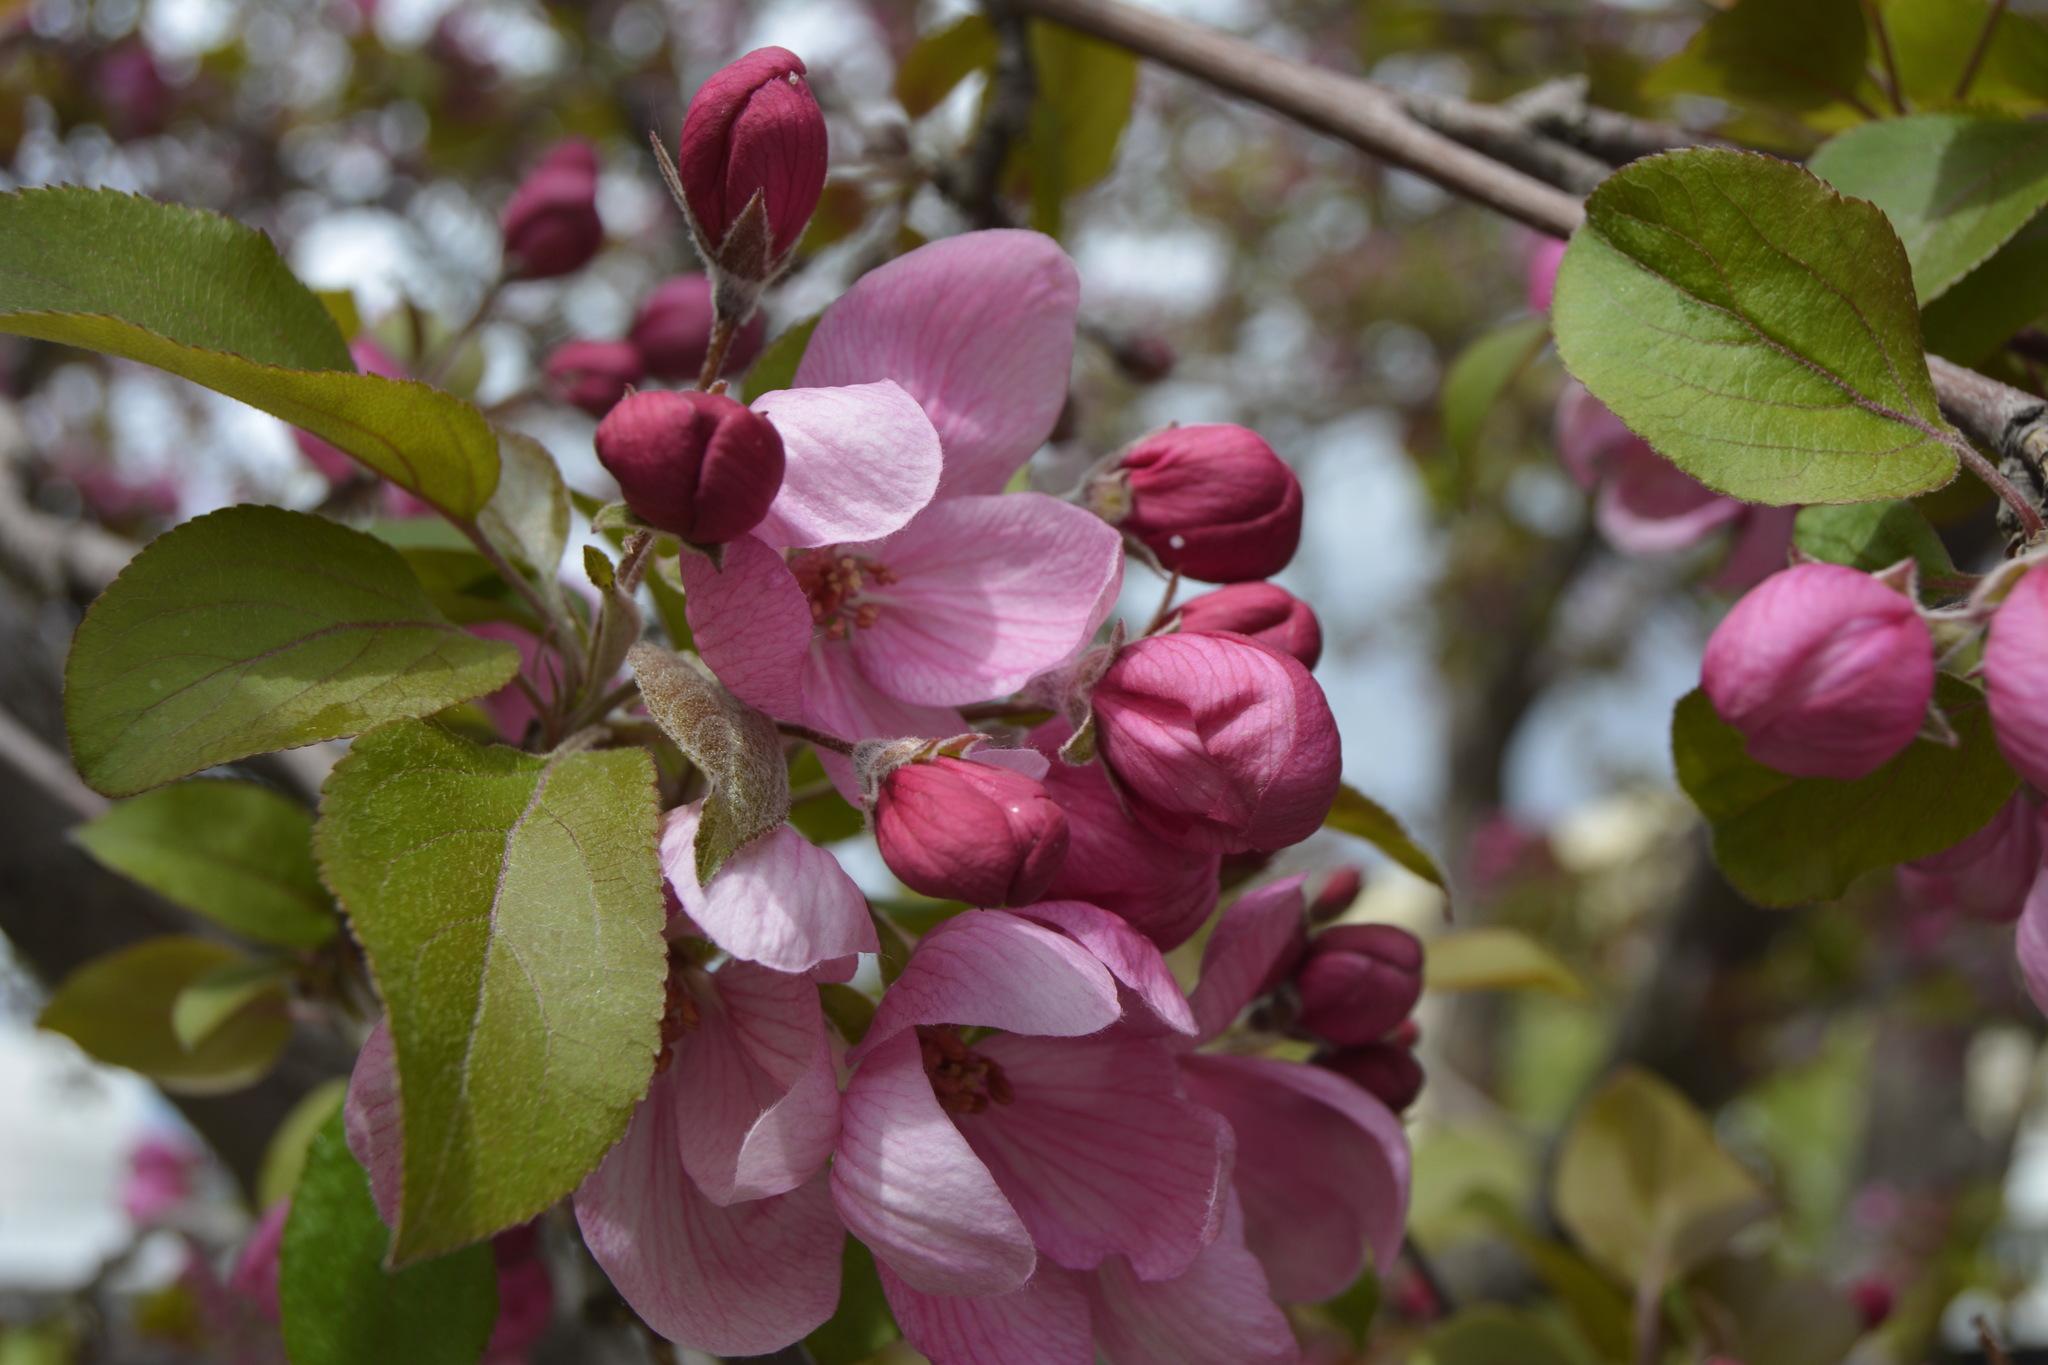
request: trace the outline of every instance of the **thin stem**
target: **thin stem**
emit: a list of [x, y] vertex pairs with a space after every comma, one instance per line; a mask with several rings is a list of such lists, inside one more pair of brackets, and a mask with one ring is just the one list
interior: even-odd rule
[[547, 631], [543, 643], [551, 644], [560, 657], [574, 663], [576, 683], [581, 681], [581, 659], [575, 632], [560, 610], [549, 602], [527, 578], [519, 572], [474, 523], [456, 522], [458, 526], [495, 570], [507, 581], [542, 621]]
[[849, 757], [854, 754], [854, 745], [846, 740], [797, 724], [789, 723], [778, 723], [778, 730], [784, 735], [805, 741], [816, 747]]
[[1181, 581], [1181, 573], [1177, 568], [1170, 575], [1159, 607], [1142, 633], [1145, 637], [1154, 634], [1164, 626], [1172, 612], [1176, 595]]
[[613, 711], [638, 696], [639, 690], [637, 681], [629, 679], [578, 710], [564, 728], [574, 730], [602, 719]]
[[1908, 112], [1902, 93], [1902, 86], [1888, 30], [1881, 13], [1873, 0], [1861, 0], [1862, 6], [1876, 36], [1885, 77], [1886, 94], [1896, 113], [1903, 115]]
[[2007, 0], [1994, 0], [1991, 10], [1961, 73], [1954, 94], [1954, 99], [1961, 101], [1966, 97], [1978, 74], [2007, 5]]
[[615, 582], [619, 591], [629, 596], [637, 591], [652, 560], [655, 540], [654, 532], [643, 530], [634, 532], [625, 543], [619, 563], [615, 571]]
[[969, 722], [987, 720], [1019, 720], [1050, 715], [1054, 712], [1048, 706], [1034, 702], [1006, 701], [968, 705], [960, 708], [961, 716]]
[[489, 286], [469, 319], [451, 336], [432, 366], [427, 369], [424, 377], [426, 382], [439, 385], [453, 365], [462, 347], [486, 319], [507, 281], [502, 275]]
[[700, 371], [697, 387], [701, 390], [710, 390], [724, 368], [726, 357], [739, 325], [737, 321], [729, 317], [719, 316], [714, 323], [704, 363]]
[[28, 779], [46, 795], [81, 819], [90, 820], [104, 813], [111, 803], [84, 785], [65, 756], [47, 744], [6, 710], [0, 708], [0, 760]]
[[1980, 1345], [1989, 1365], [2011, 1365], [2010, 1357], [1995, 1336], [1986, 1317], [1978, 1316], [1974, 1321]]
[[2044, 526], [2040, 513], [2020, 490], [1967, 441], [1956, 442], [1957, 452], [1964, 465], [1983, 482], [2012, 510], [2022, 526], [2026, 541], [2031, 542], [2042, 535]]
[[1663, 1244], [1653, 1244], [1637, 1284], [1634, 1302], [1633, 1325], [1634, 1365], [1657, 1365], [1661, 1357], [1662, 1314], [1661, 1301], [1667, 1256]]
[[1434, 1300], [1437, 1317], [1450, 1317], [1455, 1311], [1455, 1301], [1429, 1258], [1411, 1236], [1404, 1239], [1402, 1251]]

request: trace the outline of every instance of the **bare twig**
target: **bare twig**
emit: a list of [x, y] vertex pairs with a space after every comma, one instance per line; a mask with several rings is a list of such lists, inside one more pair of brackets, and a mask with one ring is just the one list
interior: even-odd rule
[[1954, 97], [1958, 101], [1965, 99], [1979, 72], [1997, 28], [2002, 21], [2008, 0], [1994, 0], [1989, 14], [1959, 78]]
[[855, 746], [850, 742], [803, 725], [791, 723], [779, 723], [777, 728], [783, 735], [802, 740], [816, 747], [845, 756], [852, 756]]
[[999, 0], [987, 4], [988, 17], [997, 39], [997, 56], [983, 120], [973, 140], [963, 150], [957, 164], [944, 167], [935, 178], [936, 186], [982, 229], [1015, 226], [1002, 200], [1002, 178], [1012, 148], [1027, 135], [1036, 89], [1024, 14]]
[[2041, 501], [2048, 490], [2048, 475], [2044, 475], [2044, 459], [2048, 459], [2048, 402], [1934, 355], [1927, 358], [1944, 415], [1974, 443], [1992, 451], [2000, 459], [1996, 468], [1979, 456], [1965, 462], [2001, 498], [2000, 526], [2010, 536], [2025, 543], [2042, 534]]
[[1989, 1365], [2011, 1365], [2010, 1357], [1996, 1337], [1987, 1319], [1979, 1315], [1974, 1321], [1981, 1349]]
[[1593, 155], [1537, 129], [1509, 106], [1480, 104], [1419, 91], [1405, 91], [1399, 96], [1408, 113], [1424, 125], [1555, 187], [1580, 195], [1589, 193], [1612, 172], [1609, 164]]
[[32, 782], [48, 796], [83, 820], [94, 819], [109, 807], [110, 801], [89, 789], [77, 776], [69, 760], [44, 742], [6, 710], [0, 708], [0, 759]]
[[1899, 72], [1887, 25], [1875, 0], [1860, 0], [1869, 24], [1877, 40], [1885, 83], [1885, 93], [1895, 112], [1901, 115], [1907, 113]]
[[1724, 140], [1690, 131], [1676, 125], [1643, 119], [1588, 104], [1589, 81], [1583, 74], [1549, 80], [1507, 100], [1504, 105], [1529, 128], [1571, 144], [1616, 167], [1661, 152], [1699, 146], [1728, 146]]

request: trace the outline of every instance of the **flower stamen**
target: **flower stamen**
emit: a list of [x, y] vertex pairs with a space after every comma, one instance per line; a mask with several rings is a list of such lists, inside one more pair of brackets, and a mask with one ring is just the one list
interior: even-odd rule
[[870, 558], [848, 554], [835, 546], [802, 553], [788, 565], [809, 601], [813, 624], [824, 629], [826, 640], [844, 640], [850, 628], [871, 629], [880, 617], [880, 603], [856, 600], [868, 587], [894, 584], [898, 579], [886, 566]]
[[919, 1040], [923, 1065], [942, 1109], [953, 1114], [980, 1114], [986, 1112], [991, 1102], [1006, 1105], [1014, 1102], [1014, 1091], [999, 1063], [967, 1047], [953, 1026], [919, 1026], [916, 1030]]

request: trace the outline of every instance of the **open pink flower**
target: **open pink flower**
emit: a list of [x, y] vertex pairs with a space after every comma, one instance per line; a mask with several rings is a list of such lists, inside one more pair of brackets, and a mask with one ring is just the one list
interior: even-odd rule
[[693, 846], [702, 812], [702, 801], [671, 810], [665, 818], [660, 848], [664, 871], [683, 909], [702, 934], [733, 957], [791, 973], [806, 972], [821, 963], [880, 948], [864, 895], [828, 850], [816, 846], [786, 824], [743, 845], [727, 859], [706, 888], [698, 883]]

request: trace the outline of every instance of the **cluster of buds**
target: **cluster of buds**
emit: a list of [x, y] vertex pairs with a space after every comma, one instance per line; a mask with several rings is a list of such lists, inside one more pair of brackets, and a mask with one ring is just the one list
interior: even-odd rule
[[[573, 339], [560, 344], [543, 363], [548, 384], [558, 398], [602, 419], [631, 390], [645, 381], [696, 382], [704, 371], [716, 325], [711, 281], [704, 273], [696, 272], [671, 278], [656, 287], [642, 300], [628, 335], [620, 340]], [[761, 354], [767, 320], [757, 312], [734, 332], [714, 377], [728, 377], [742, 372]]]

